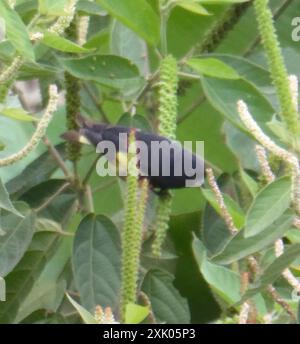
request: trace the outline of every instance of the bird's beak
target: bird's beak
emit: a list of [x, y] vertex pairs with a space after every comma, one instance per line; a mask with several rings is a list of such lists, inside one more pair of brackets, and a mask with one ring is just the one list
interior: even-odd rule
[[91, 143], [85, 136], [76, 131], [69, 131], [64, 133], [60, 136], [64, 139], [71, 142], [78, 142], [84, 144], [88, 144], [90, 145]]

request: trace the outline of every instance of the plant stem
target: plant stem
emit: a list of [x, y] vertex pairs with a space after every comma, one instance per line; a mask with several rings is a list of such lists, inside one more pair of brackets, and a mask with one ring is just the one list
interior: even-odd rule
[[69, 181], [70, 177], [69, 172], [67, 167], [65, 163], [60, 155], [47, 136], [44, 136], [43, 141], [43, 142], [47, 147], [49, 152], [54, 159], [57, 163], [60, 168], [63, 172], [67, 180], [68, 179]]
[[58, 190], [45, 201], [42, 205], [35, 209], [35, 212], [38, 213], [40, 212], [49, 206], [53, 201], [56, 197], [57, 197], [70, 186], [70, 183], [68, 182], [64, 184], [58, 189]]

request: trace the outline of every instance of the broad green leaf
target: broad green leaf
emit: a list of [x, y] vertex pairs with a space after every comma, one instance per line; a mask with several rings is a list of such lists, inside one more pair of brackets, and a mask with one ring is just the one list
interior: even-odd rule
[[142, 291], [147, 295], [150, 300], [153, 312], [158, 322], [173, 324], [186, 324], [190, 322], [190, 318], [187, 301], [179, 294], [178, 290], [174, 287], [173, 282], [174, 277], [166, 271], [156, 269], [152, 269], [147, 272], [142, 284]]
[[28, 316], [34, 312], [43, 309], [47, 309], [48, 312], [55, 312], [58, 308], [63, 299], [66, 288], [66, 282], [63, 278], [58, 281], [42, 281], [42, 282], [38, 279], [30, 292], [28, 296], [24, 301], [18, 310], [16, 318], [16, 322], [19, 323]]
[[201, 15], [210, 15], [211, 13], [201, 5], [195, 1], [191, 0], [181, 0], [177, 2], [176, 1], [176, 5], [181, 7], [188, 11]]
[[141, 306], [136, 304], [127, 304], [125, 314], [125, 323], [128, 324], [138, 324], [142, 322], [149, 314], [149, 308], [145, 306]]
[[141, 75], [145, 76], [149, 74], [148, 53], [147, 45], [144, 40], [143, 40], [136, 35], [137, 34], [121, 23], [115, 19], [111, 31], [111, 37], [110, 41], [111, 51], [114, 54], [128, 59], [134, 62], [139, 69]]
[[207, 259], [204, 247], [200, 240], [197, 238], [195, 236], [192, 245], [193, 252], [200, 271], [206, 281], [219, 297], [221, 297], [227, 304], [232, 305], [240, 300], [240, 276], [236, 273], [225, 267], [211, 263]]
[[43, 38], [41, 42], [46, 45], [50, 47], [63, 52], [76, 53], [87, 53], [91, 51], [90, 49], [85, 49], [87, 48], [82, 47], [75, 43], [58, 35], [58, 34], [47, 32], [45, 32]]
[[201, 81], [205, 95], [213, 107], [226, 117], [229, 121], [242, 130], [246, 130], [237, 111], [237, 102], [242, 99], [246, 102], [253, 117], [262, 129], [268, 134], [270, 131], [265, 124], [270, 121], [275, 111], [264, 95], [261, 94], [256, 87], [252, 84], [242, 79], [236, 80], [229, 80], [205, 77], [202, 77]]
[[151, 132], [152, 130], [151, 126], [148, 120], [144, 117], [137, 114], [133, 116], [127, 113], [126, 113], [122, 115], [118, 122], [118, 125], [128, 127], [132, 127], [141, 129], [143, 131], [147, 132]]
[[223, 251], [225, 246], [232, 236], [228, 229], [228, 228], [225, 222], [219, 215], [211, 205], [207, 202], [202, 218], [202, 227], [201, 238], [205, 247], [208, 252], [207, 254], [210, 258], [210, 256], [214, 256]]
[[98, 324], [96, 320], [93, 315], [89, 312], [83, 307], [79, 304], [68, 294], [66, 294], [70, 302], [74, 307], [77, 311], [81, 317], [85, 324]]
[[0, 1], [0, 12], [5, 21], [6, 30], [6, 34], [8, 39], [20, 54], [29, 60], [34, 60], [35, 58], [32, 44], [31, 44], [27, 29], [25, 25], [20, 17], [17, 12], [10, 8], [6, 1]]
[[58, 0], [54, 1], [50, 0], [38, 0], [38, 5], [39, 5], [38, 9], [40, 14], [44, 15], [53, 16], [60, 16], [64, 15], [65, 11], [64, 10], [68, 0]]
[[[82, 218], [82, 215], [77, 214], [72, 217], [71, 222], [64, 231], [68, 236], [63, 237], [61, 241], [59, 242], [53, 255], [47, 262], [40, 276], [37, 278], [33, 287], [22, 304], [17, 313], [16, 322], [20, 322], [32, 313], [42, 309], [46, 309], [51, 312], [57, 312], [59, 307], [64, 299], [66, 290], [68, 277], [70, 273], [70, 264], [69, 260], [71, 256], [73, 240], [71, 236], [78, 226], [78, 218]], [[36, 222], [40, 221], [39, 217]]]
[[107, 217], [101, 215], [95, 216], [91, 214], [85, 217], [80, 224], [74, 239], [73, 258], [74, 275], [77, 288], [80, 294], [81, 302], [86, 309], [93, 311], [98, 304], [104, 307], [110, 307], [114, 310], [118, 306], [120, 287], [120, 259], [121, 252], [119, 231]]
[[272, 83], [269, 71], [261, 66], [252, 62], [252, 61], [242, 57], [236, 55], [222, 54], [215, 54], [210, 54], [211, 58], [216, 58], [220, 60], [225, 63], [236, 71], [240, 76], [242, 78], [250, 82], [257, 87], [259, 91], [263, 93], [265, 97], [267, 97], [272, 104], [274, 99], [276, 96], [276, 92], [272, 84]]
[[95, 55], [81, 58], [65, 59], [61, 58], [59, 60], [64, 68], [71, 74], [81, 79], [86, 80], [95, 81], [105, 86], [112, 87], [119, 89], [125, 88], [131, 82], [135, 82], [140, 80], [139, 73], [137, 67], [128, 60], [124, 58], [112, 55]]
[[76, 8], [78, 12], [81, 12], [86, 15], [93, 15], [106, 16], [107, 14], [107, 12], [98, 4], [92, 1], [88, 0], [81, 0], [77, 2], [76, 7]]
[[1, 228], [5, 234], [0, 237], [0, 276], [5, 277], [16, 265], [20, 260], [24, 254], [30, 244], [35, 230], [34, 225], [35, 217], [33, 213], [26, 207], [24, 213], [24, 217], [17, 216], [14, 214], [9, 212], [5, 213], [2, 212], [1, 219]]
[[29, 113], [21, 108], [6, 108], [1, 110], [0, 109], [0, 114], [6, 116], [20, 121], [35, 122], [37, 121], [37, 118], [34, 117], [28, 114]]
[[291, 181], [289, 177], [283, 177], [276, 180], [268, 185], [258, 193], [251, 206], [248, 211], [246, 218], [245, 233], [244, 232], [245, 237], [251, 237], [263, 231], [270, 225], [280, 217], [287, 209], [290, 205], [291, 201]]
[[[229, 212], [233, 219], [235, 226], [239, 229], [243, 227], [245, 220], [245, 216], [242, 210], [236, 202], [226, 194], [223, 194], [225, 204], [227, 207]], [[214, 194], [213, 191], [206, 189], [202, 188], [202, 193], [207, 200], [218, 213], [221, 214], [221, 210], [218, 204]]]
[[245, 257], [260, 251], [266, 248], [270, 245], [274, 243], [277, 239], [281, 237], [292, 227], [293, 221], [294, 216], [292, 212], [288, 212], [284, 214], [276, 221], [268, 226], [265, 230], [254, 236], [247, 238], [244, 237], [244, 230], [241, 231], [229, 241], [224, 250], [213, 258], [214, 263], [227, 265], [239, 260]]
[[121, 21], [122, 23], [130, 28], [143, 38], [150, 44], [155, 46], [159, 40], [160, 29], [159, 18], [152, 8], [146, 0], [129, 0], [125, 1], [113, 0], [97, 0], [96, 2], [109, 12], [112, 16]]
[[[26, 168], [18, 175], [7, 183], [6, 187], [9, 193], [15, 198], [19, 197], [33, 187], [49, 179], [50, 177], [57, 168], [56, 162], [50, 153], [47, 151], [35, 160], [26, 166]], [[66, 154], [65, 151], [65, 145], [64, 143], [61, 144], [54, 147], [64, 160]]]
[[111, 32], [106, 29], [104, 29], [93, 35], [91, 35], [87, 41], [83, 46], [88, 49], [96, 49], [94, 53], [109, 54], [110, 52], [110, 46], [109, 48], [110, 42], [110, 33]]
[[241, 167], [239, 172], [242, 180], [253, 197], [255, 197], [259, 189], [257, 182], [247, 173], [246, 173]]
[[7, 286], [6, 302], [0, 305], [0, 323], [14, 323], [16, 315], [21, 305], [28, 295], [36, 280], [42, 271], [47, 261], [54, 251], [59, 241], [57, 234], [44, 232], [35, 234], [29, 248], [19, 263], [6, 277], [6, 288]]
[[0, 209], [4, 209], [18, 216], [23, 217], [23, 215], [18, 212], [13, 205], [9, 197], [9, 195], [7, 191], [5, 186], [3, 184], [1, 178], [0, 179]]
[[231, 67], [226, 64], [220, 60], [219, 60], [215, 58], [192, 58], [187, 61], [187, 64], [193, 69], [203, 75], [208, 75], [206, 76], [222, 79], [230, 79], [235, 80], [240, 78], [239, 74]]
[[268, 285], [274, 283], [281, 275], [284, 270], [290, 266], [293, 262], [300, 254], [300, 244], [295, 244], [285, 248], [285, 252], [279, 257], [274, 260], [265, 270], [261, 272], [260, 277], [248, 290], [244, 295], [241, 301], [246, 300], [264, 289]]

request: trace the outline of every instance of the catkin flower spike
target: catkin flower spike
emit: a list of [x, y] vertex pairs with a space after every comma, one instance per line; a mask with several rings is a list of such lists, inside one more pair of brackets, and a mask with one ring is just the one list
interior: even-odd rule
[[[300, 283], [298, 279], [294, 276], [290, 269], [286, 268], [282, 273], [282, 275], [285, 279], [293, 288], [297, 293], [300, 293]], [[284, 252], [284, 244], [282, 240], [280, 239], [278, 239], [275, 243], [275, 253], [276, 257], [280, 257]]]
[[120, 323], [116, 321], [113, 313], [111, 307], [106, 307], [104, 310], [100, 305], [96, 306], [94, 314], [94, 317], [99, 324], [118, 324]]
[[298, 119], [298, 113], [295, 108], [293, 99], [290, 90], [288, 75], [278, 38], [276, 32], [272, 12], [269, 6], [269, 0], [253, 0], [257, 20], [262, 43], [267, 57], [271, 76], [279, 100], [280, 108], [280, 114], [290, 133], [296, 136], [299, 134], [300, 126]]
[[176, 139], [176, 131], [177, 109], [177, 92], [178, 84], [177, 61], [172, 56], [168, 56], [162, 60], [160, 68], [160, 80], [158, 84], [159, 88], [159, 104], [159, 131], [160, 135], [165, 136], [171, 139]]
[[48, 126], [52, 118], [55, 111], [57, 110], [58, 94], [56, 85], [51, 85], [49, 88], [49, 100], [48, 105], [42, 117], [39, 122], [33, 135], [28, 143], [18, 152], [6, 158], [0, 159], [0, 167], [4, 166], [11, 165], [21, 160], [27, 156], [31, 151], [35, 149], [38, 144], [45, 134]]
[[238, 231], [234, 224], [232, 217], [229, 212], [225, 204], [223, 196], [218, 186], [212, 169], [211, 168], [207, 168], [206, 170], [208, 182], [211, 189], [215, 195], [218, 205], [220, 209], [220, 214], [227, 226], [227, 227], [232, 235], [235, 235]]
[[[177, 110], [178, 70], [177, 61], [173, 56], [169, 55], [164, 58], [161, 62], [160, 69], [160, 80], [158, 84], [159, 88], [159, 134], [172, 140], [176, 140]], [[161, 256], [162, 249], [162, 245], [166, 237], [171, 213], [172, 199], [173, 198], [171, 192], [165, 192], [159, 199], [157, 209], [156, 221], [154, 226], [155, 230], [155, 238], [152, 247], [153, 254], [158, 257]]]
[[256, 145], [255, 150], [256, 148], [256, 154], [261, 168], [262, 174], [266, 181], [269, 183], [273, 182], [275, 179], [275, 177], [272, 171], [268, 161], [266, 151], [263, 146], [259, 145]]
[[241, 324], [247, 324], [248, 319], [250, 310], [250, 306], [248, 302], [244, 302], [241, 308], [240, 314], [239, 315], [239, 319], [238, 323]]
[[297, 157], [293, 154], [279, 146], [266, 135], [258, 125], [255, 121], [250, 113], [246, 104], [242, 99], [237, 102], [237, 109], [241, 119], [244, 124], [249, 131], [254, 137], [262, 146], [287, 163], [291, 167], [292, 181], [292, 198], [295, 210], [299, 216], [300, 214], [300, 174], [299, 163]]
[[65, 14], [64, 15], [59, 17], [57, 20], [48, 30], [51, 33], [55, 33], [59, 35], [63, 34], [65, 30], [65, 29], [69, 27], [74, 17], [76, 9], [76, 6], [77, 0], [68, 0], [68, 1], [64, 9]]
[[[238, 323], [241, 324], [247, 324], [249, 317], [249, 315], [251, 308], [249, 301], [247, 300], [242, 304], [239, 315]], [[249, 273], [247, 272], [243, 272], [245, 273], [242, 273], [240, 278], [241, 282], [241, 289], [240, 291], [242, 296], [248, 288], [249, 286]]]
[[0, 75], [0, 85], [10, 80], [15, 76], [22, 65], [24, 61], [22, 57], [20, 56], [16, 56], [10, 65], [4, 69]]
[[137, 165], [137, 160], [135, 136], [135, 130], [131, 130], [129, 137], [128, 156], [127, 190], [126, 199], [126, 205], [124, 219], [124, 223], [122, 235], [122, 275], [121, 298], [121, 315], [123, 322], [125, 319], [126, 306], [130, 303], [135, 303], [137, 298], [140, 257], [142, 245], [143, 228], [148, 194], [148, 182], [145, 178], [139, 191], [138, 188], [138, 177], [139, 171]]
[[79, 45], [82, 46], [86, 43], [89, 26], [90, 18], [89, 16], [80, 16], [78, 19], [77, 29], [78, 33], [78, 38], [77, 40]]
[[[66, 93], [65, 91], [66, 113], [66, 122], [67, 129], [71, 131], [73, 130], [78, 131], [79, 127], [77, 119], [78, 112], [80, 111], [81, 102], [80, 93], [80, 83], [79, 79], [69, 73], [66, 70], [64, 74], [65, 78], [65, 85]], [[77, 161], [79, 160], [81, 153], [81, 144], [78, 142], [67, 142], [67, 158], [73, 162], [74, 172], [76, 176], [77, 173]], [[66, 38], [73, 41], [77, 41], [78, 36], [77, 27], [77, 18], [75, 17], [66, 29], [65, 34]]]

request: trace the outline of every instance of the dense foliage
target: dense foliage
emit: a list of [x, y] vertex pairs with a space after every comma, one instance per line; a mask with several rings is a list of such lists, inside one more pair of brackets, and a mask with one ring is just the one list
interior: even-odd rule
[[[299, 321], [300, 265], [300, 199], [298, 77], [300, 73], [300, 20], [294, 17], [300, 12], [300, 2], [296, 0], [49, 0], [0, 0], [0, 291], [0, 323], [209, 323], [294, 323]], [[78, 130], [78, 113], [103, 123], [118, 124], [155, 132], [180, 141], [205, 141], [206, 180], [202, 188], [185, 188], [161, 194], [152, 192], [147, 181], [140, 182], [133, 173], [125, 181], [116, 177], [99, 177], [96, 172], [97, 155], [94, 147], [64, 141], [60, 135], [69, 130]], [[128, 155], [136, 160], [134, 149]], [[134, 132], [129, 139], [134, 147]]]

